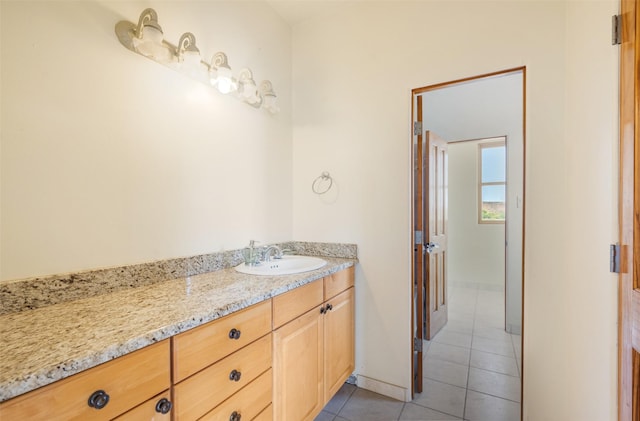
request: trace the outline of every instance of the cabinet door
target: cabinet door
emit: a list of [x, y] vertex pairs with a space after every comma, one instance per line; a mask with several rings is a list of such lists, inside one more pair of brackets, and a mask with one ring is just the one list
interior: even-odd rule
[[352, 287], [326, 302], [325, 306], [327, 310], [325, 314], [324, 359], [325, 363], [324, 391], [326, 401], [330, 400], [354, 370], [354, 288]]
[[273, 363], [274, 377], [274, 411], [273, 418], [280, 421], [299, 421], [312, 420], [322, 409], [324, 404], [323, 383], [323, 350], [324, 316], [320, 313], [321, 305], [295, 319], [273, 332], [274, 350], [274, 359]]

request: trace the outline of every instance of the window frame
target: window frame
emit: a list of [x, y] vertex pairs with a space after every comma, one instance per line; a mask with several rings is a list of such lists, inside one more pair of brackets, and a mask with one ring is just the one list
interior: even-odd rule
[[[478, 156], [477, 160], [478, 164], [477, 177], [478, 177], [477, 188], [477, 210], [478, 224], [505, 224], [506, 220], [507, 186], [507, 165], [508, 159], [507, 151], [506, 136], [488, 139], [478, 144]], [[482, 183], [482, 174], [483, 162], [482, 153], [484, 149], [496, 148], [499, 147], [505, 147], [505, 176], [504, 181]], [[484, 186], [504, 186], [505, 190], [505, 218], [503, 219], [487, 220], [482, 218], [482, 202], [483, 204], [482, 190]]]

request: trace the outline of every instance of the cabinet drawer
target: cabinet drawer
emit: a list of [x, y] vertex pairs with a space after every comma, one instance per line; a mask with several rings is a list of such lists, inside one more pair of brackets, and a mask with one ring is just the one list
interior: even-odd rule
[[[272, 353], [272, 334], [268, 335], [262, 338], [180, 383], [175, 386], [175, 407], [176, 419], [183, 420], [189, 420], [196, 419], [210, 410], [255, 379], [271, 367]], [[239, 375], [238, 380], [232, 380], [232, 373], [235, 369], [235, 376]]]
[[297, 288], [277, 296], [273, 298], [273, 328], [275, 329], [303, 314], [314, 307], [322, 303], [323, 299], [323, 281], [321, 279]]
[[346, 269], [342, 270], [324, 278], [324, 299], [326, 300], [331, 298], [350, 287], [354, 286], [354, 268], [353, 266]]
[[271, 404], [266, 408], [257, 416], [252, 420], [254, 421], [273, 421], [273, 407]]
[[[177, 335], [173, 337], [173, 356], [174, 382], [178, 382], [195, 373], [261, 337], [271, 331], [271, 299], [243, 310]], [[237, 338], [233, 337], [232, 331], [237, 334]]]
[[270, 369], [258, 378], [227, 400], [200, 419], [204, 421], [226, 421], [233, 419], [232, 415], [235, 411], [241, 418], [241, 420], [252, 420], [262, 413], [265, 408], [270, 404], [272, 391], [272, 370]]
[[169, 421], [171, 418], [171, 406], [167, 406], [167, 402], [171, 402], [170, 392], [168, 390], [161, 394], [158, 395], [144, 403], [116, 418], [114, 421], [141, 421], [145, 420], [160, 421]]
[[[169, 353], [170, 353], [169, 341], [165, 340], [62, 380], [0, 404], [0, 420], [58, 420], [81, 419], [102, 420], [111, 419], [142, 403], [170, 387]], [[90, 398], [96, 391], [102, 391], [110, 397], [107, 403], [102, 409], [96, 409], [88, 404]]]

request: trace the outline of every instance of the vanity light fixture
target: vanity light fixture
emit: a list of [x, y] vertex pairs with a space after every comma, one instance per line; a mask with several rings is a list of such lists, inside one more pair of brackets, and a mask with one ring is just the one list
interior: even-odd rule
[[170, 56], [170, 52], [163, 44], [163, 32], [158, 22], [156, 10], [149, 8], [144, 10], [140, 16], [137, 27], [133, 29], [133, 37], [131, 37], [131, 41], [134, 47], [144, 56], [157, 60], [167, 60]]
[[264, 102], [263, 107], [272, 114], [277, 114], [280, 110], [278, 106], [277, 107], [276, 98], [277, 98], [275, 93], [271, 81], [266, 80], [261, 83], [260, 88]]
[[244, 101], [257, 108], [258, 108], [262, 105], [263, 99], [259, 92], [250, 69], [242, 69], [239, 74], [239, 83], [240, 93]]
[[178, 62], [193, 62], [197, 60], [198, 65], [200, 62], [200, 51], [196, 46], [196, 42], [195, 37], [192, 33], [188, 32], [182, 35], [180, 39], [178, 44], [177, 55]]
[[200, 51], [196, 45], [195, 36], [189, 32], [184, 33], [180, 38], [177, 47], [166, 41], [155, 10], [147, 7], [141, 14], [137, 25], [127, 21], [118, 22], [115, 27], [116, 34], [121, 44], [127, 49], [187, 75], [193, 78], [215, 86], [220, 93], [227, 94], [238, 91], [236, 97], [256, 108], [264, 108], [272, 114], [279, 112], [279, 108], [276, 104], [276, 95], [270, 81], [263, 81], [258, 88], [250, 69], [243, 69], [236, 80], [228, 63], [227, 55], [222, 52], [215, 53], [210, 64], [202, 61]]
[[214, 54], [210, 68], [211, 82], [212, 85], [217, 87], [218, 91], [224, 94], [228, 94], [237, 90], [237, 83], [233, 76], [226, 54], [222, 52]]
[[185, 73], [189, 76], [195, 79], [203, 79], [204, 75], [206, 75], [204, 65], [201, 61], [200, 51], [196, 46], [195, 36], [192, 33], [188, 32], [182, 35], [179, 41], [176, 54], [179, 70]]

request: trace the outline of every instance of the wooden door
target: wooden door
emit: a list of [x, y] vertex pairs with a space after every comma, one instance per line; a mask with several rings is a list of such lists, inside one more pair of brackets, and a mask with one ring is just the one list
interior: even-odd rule
[[324, 398], [325, 402], [331, 399], [351, 374], [354, 370], [354, 337], [354, 288], [352, 287], [326, 302], [325, 320], [324, 353], [325, 362], [324, 367]]
[[447, 269], [446, 260], [447, 256], [448, 168], [448, 153], [447, 142], [433, 133], [426, 131], [425, 136], [426, 153], [428, 161], [427, 176], [428, 198], [426, 213], [423, 217], [427, 224], [425, 249], [427, 253], [426, 287], [425, 334], [427, 340], [431, 340], [435, 335], [447, 322], [447, 286]]
[[425, 233], [424, 210], [424, 190], [426, 175], [426, 158], [422, 125], [422, 95], [416, 95], [414, 102], [414, 118], [415, 122], [412, 150], [413, 165], [412, 178], [412, 206], [413, 242], [414, 248], [412, 258], [412, 310], [411, 314], [412, 320], [412, 393], [421, 393], [423, 385], [423, 369], [422, 364], [423, 360], [422, 345], [424, 336], [425, 282], [426, 270], [424, 244]]
[[618, 373], [619, 421], [640, 420], [640, 330], [640, 283], [638, 277], [640, 270], [640, 222], [637, 217], [640, 213], [640, 195], [636, 194], [640, 187], [640, 167], [639, 128], [637, 123], [640, 117], [638, 91], [638, 63], [640, 58], [636, 51], [640, 36], [637, 26], [640, 13], [640, 0], [621, 0], [622, 20], [622, 43], [620, 53], [620, 221], [620, 239], [621, 247], [619, 289], [619, 358]]
[[273, 336], [274, 349], [273, 356], [273, 395], [274, 419], [281, 421], [312, 421], [317, 414], [321, 411], [324, 405], [323, 374], [323, 350], [324, 318], [320, 310], [325, 306], [318, 306], [274, 331]]

